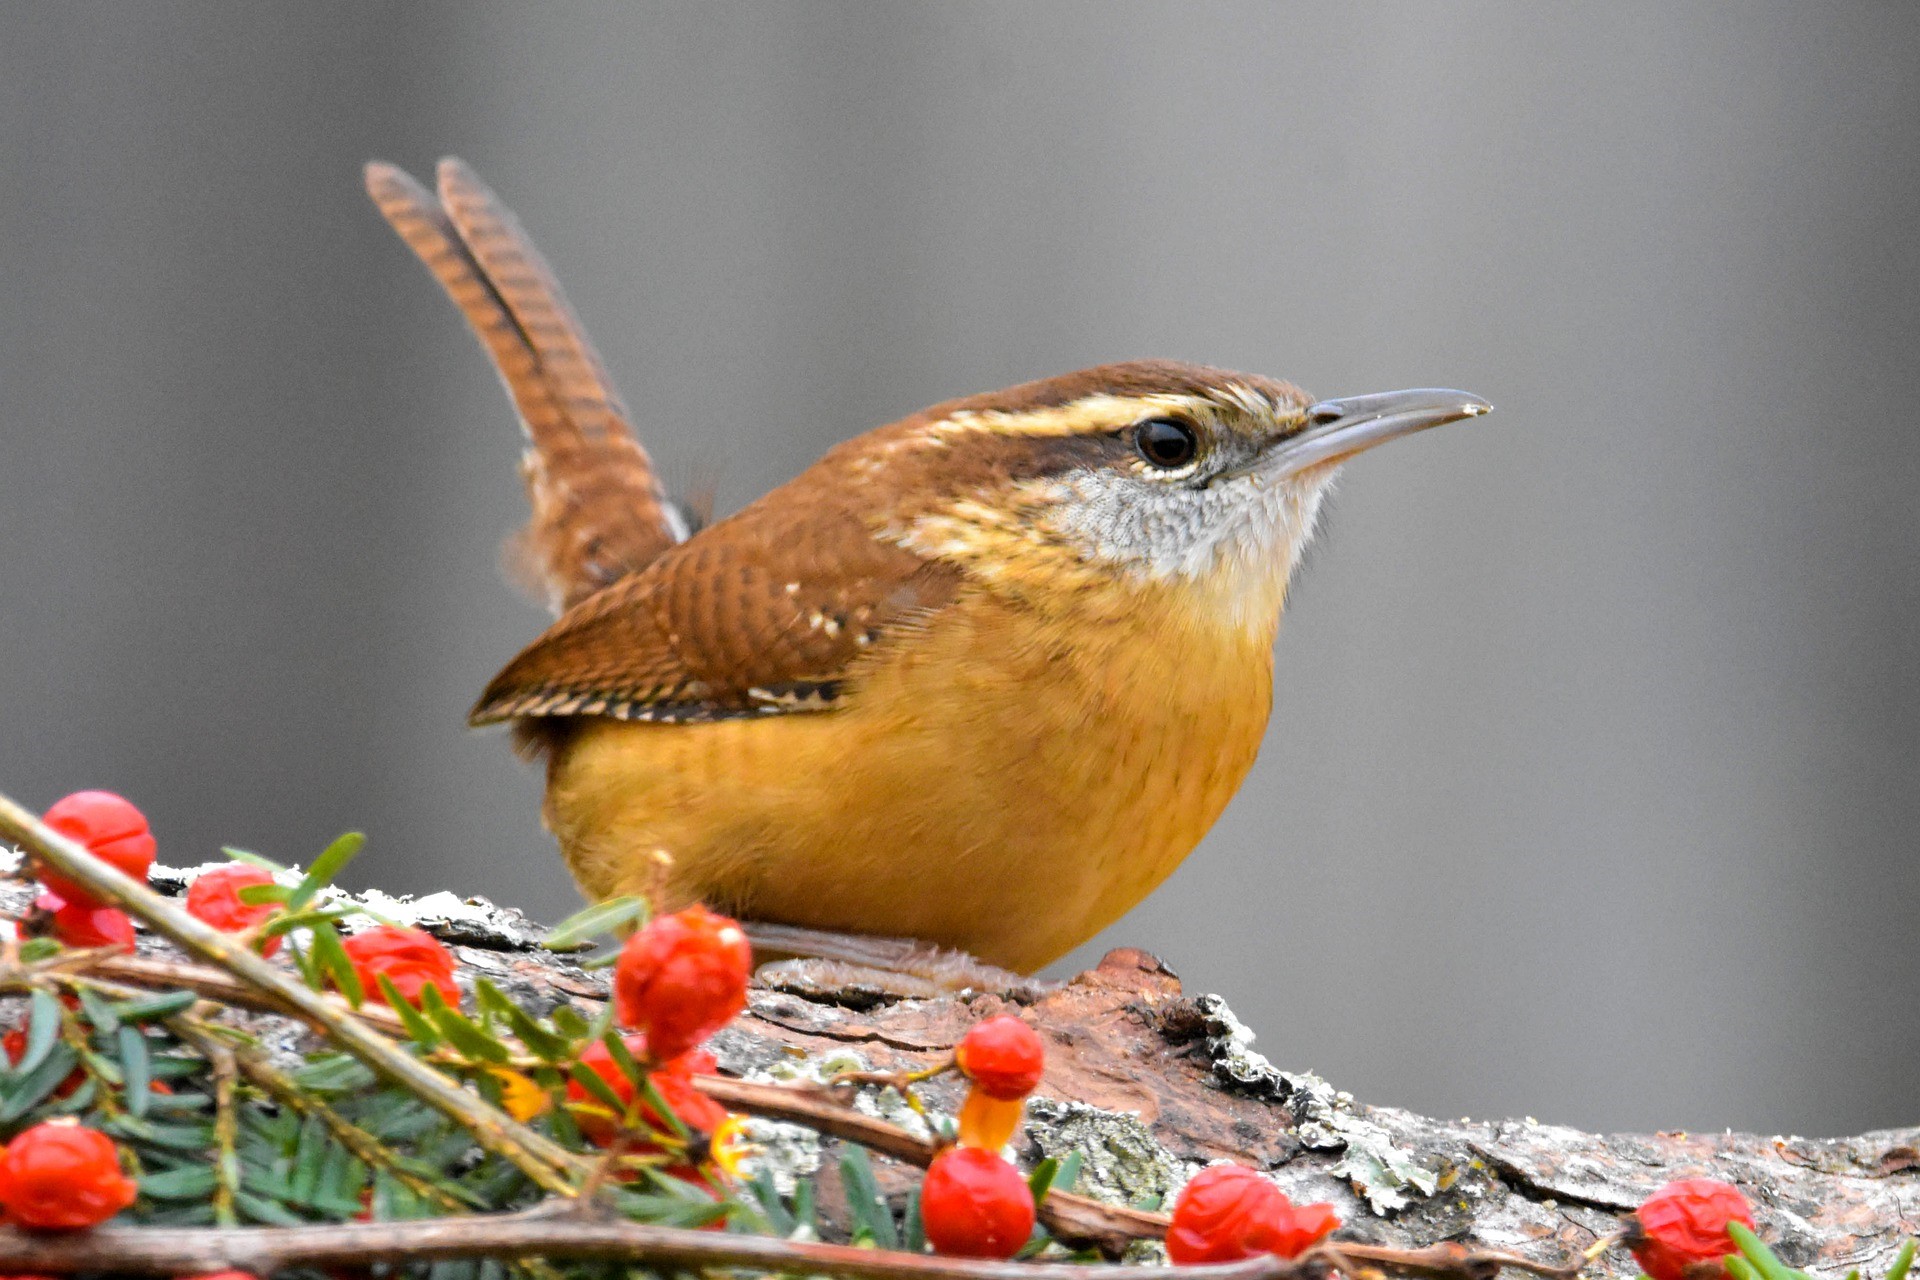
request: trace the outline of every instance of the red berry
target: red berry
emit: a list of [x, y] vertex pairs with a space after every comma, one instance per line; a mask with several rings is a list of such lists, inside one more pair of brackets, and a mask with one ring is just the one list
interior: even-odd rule
[[1656, 1280], [1696, 1280], [1703, 1275], [1723, 1275], [1725, 1258], [1738, 1249], [1727, 1230], [1730, 1223], [1739, 1222], [1751, 1230], [1755, 1226], [1747, 1201], [1735, 1187], [1716, 1180], [1701, 1178], [1671, 1182], [1653, 1194], [1627, 1220], [1627, 1244], [1646, 1274]]
[[1249, 1167], [1228, 1164], [1207, 1167], [1198, 1172], [1176, 1198], [1166, 1241], [1169, 1258], [1177, 1264], [1232, 1262], [1266, 1252], [1292, 1259], [1340, 1225], [1331, 1204], [1319, 1203], [1297, 1206], [1269, 1179]]
[[135, 933], [130, 917], [119, 909], [99, 905], [90, 899], [67, 901], [52, 893], [44, 893], [35, 899], [35, 908], [50, 913], [50, 926], [53, 936], [66, 945], [77, 947], [117, 946], [131, 949], [135, 944]]
[[[144, 882], [154, 859], [156, 845], [144, 814], [124, 798], [106, 791], [81, 791], [62, 798], [45, 812], [42, 821], [57, 832], [82, 845], [96, 857], [135, 879]], [[50, 868], [43, 868], [41, 880], [49, 890], [69, 903], [100, 905], [85, 889]]]
[[[263, 868], [245, 863], [233, 863], [201, 874], [190, 886], [184, 902], [189, 914], [218, 930], [236, 933], [251, 929], [278, 912], [278, 903], [246, 903], [238, 895], [243, 888], [275, 884], [271, 874]], [[267, 939], [262, 949], [262, 955], [271, 956], [281, 946], [282, 936], [276, 935]]]
[[613, 981], [617, 1017], [622, 1025], [645, 1033], [654, 1055], [664, 1062], [695, 1048], [745, 1008], [752, 950], [738, 923], [698, 905], [654, 919], [627, 940], [617, 962]]
[[[648, 1079], [677, 1119], [693, 1133], [712, 1136], [730, 1116], [723, 1106], [695, 1088], [693, 1076], [715, 1074], [718, 1066], [713, 1056], [704, 1050], [693, 1050], [650, 1069]], [[583, 1135], [598, 1145], [609, 1146], [624, 1133], [621, 1120], [604, 1114], [605, 1102], [577, 1081], [568, 1080], [567, 1101], [576, 1105], [575, 1119]], [[580, 1064], [600, 1077], [620, 1099], [624, 1108], [631, 1109], [638, 1090], [602, 1040], [593, 1042], [581, 1055]], [[670, 1130], [669, 1123], [649, 1106], [642, 1106], [638, 1119], [641, 1127], [657, 1132]], [[637, 1033], [624, 1037], [622, 1042], [637, 1062], [646, 1063], [648, 1048], [645, 1036]], [[632, 1149], [646, 1152], [650, 1145], [640, 1140]]]
[[981, 1089], [994, 1098], [1005, 1100], [1022, 1098], [1033, 1091], [1041, 1079], [1044, 1067], [1044, 1045], [1038, 1034], [1017, 1017], [1002, 1015], [981, 1022], [970, 1029], [955, 1051], [955, 1060], [961, 1071]]
[[385, 975], [403, 999], [417, 1006], [424, 988], [433, 986], [449, 1006], [458, 1006], [461, 992], [454, 978], [455, 965], [451, 953], [438, 940], [418, 928], [384, 925], [362, 931], [344, 940], [343, 946], [368, 998], [381, 1003], [388, 1002], [377, 978]]
[[1342, 1223], [1331, 1203], [1322, 1202], [1295, 1205], [1283, 1194], [1282, 1210], [1275, 1215], [1270, 1251], [1284, 1258], [1296, 1258], [1338, 1228]]
[[1029, 1184], [1012, 1166], [992, 1152], [972, 1147], [955, 1147], [942, 1151], [929, 1166], [921, 1189], [920, 1208], [925, 1236], [936, 1252], [951, 1256], [1004, 1259], [1011, 1257], [1027, 1243], [1034, 1227], [1035, 1209]]
[[116, 1145], [106, 1135], [71, 1122], [51, 1121], [33, 1126], [15, 1137], [0, 1156], [0, 1204], [4, 1204], [7, 1222], [30, 1229], [69, 1230], [91, 1227], [109, 1219], [133, 1202], [137, 1185], [122, 1173]]

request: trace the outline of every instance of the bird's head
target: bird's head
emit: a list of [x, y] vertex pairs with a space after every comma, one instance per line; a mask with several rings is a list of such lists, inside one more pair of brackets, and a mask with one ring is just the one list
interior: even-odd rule
[[1191, 594], [1195, 605], [1236, 626], [1272, 628], [1293, 569], [1312, 534], [1321, 499], [1342, 461], [1385, 440], [1490, 411], [1488, 403], [1463, 391], [1426, 389], [1317, 401], [1286, 382], [1194, 365], [1153, 361], [1109, 365], [940, 405], [857, 442], [844, 461], [891, 491], [881, 533], [892, 541], [1010, 591], [1070, 589], [1086, 595], [1114, 582]]

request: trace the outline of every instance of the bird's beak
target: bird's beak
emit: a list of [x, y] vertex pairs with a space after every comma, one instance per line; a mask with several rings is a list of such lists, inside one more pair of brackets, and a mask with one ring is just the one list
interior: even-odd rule
[[1283, 478], [1314, 467], [1336, 463], [1391, 439], [1448, 423], [1489, 413], [1493, 406], [1479, 397], [1457, 390], [1423, 388], [1318, 401], [1305, 411], [1305, 426], [1275, 445], [1267, 463]]

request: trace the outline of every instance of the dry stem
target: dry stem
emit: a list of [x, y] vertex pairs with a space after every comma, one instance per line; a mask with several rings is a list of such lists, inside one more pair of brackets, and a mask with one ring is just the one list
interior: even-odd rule
[[[820, 1273], [871, 1280], [1087, 1280], [1091, 1269], [1084, 1264], [981, 1261], [641, 1224], [601, 1213], [557, 1210], [549, 1206], [514, 1213], [319, 1226], [210, 1229], [111, 1226], [69, 1235], [36, 1235], [0, 1229], [0, 1267], [12, 1273], [102, 1271], [174, 1276], [238, 1269], [263, 1277], [291, 1267], [416, 1262], [470, 1257], [623, 1260], [658, 1267], [742, 1267], [765, 1272]], [[1128, 1269], [1142, 1280], [1293, 1280], [1324, 1275], [1325, 1263], [1265, 1256], [1221, 1266]]]

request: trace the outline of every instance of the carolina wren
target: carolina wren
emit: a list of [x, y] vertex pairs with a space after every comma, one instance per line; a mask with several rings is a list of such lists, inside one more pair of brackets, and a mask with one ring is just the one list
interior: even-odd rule
[[1161, 883], [1213, 824], [1253, 762], [1269, 716], [1275, 634], [1288, 583], [1339, 463], [1385, 440], [1490, 411], [1486, 401], [1456, 390], [1413, 390], [1318, 402], [1285, 381], [1168, 361], [1121, 362], [940, 404], [837, 445], [812, 467], [732, 516], [699, 530], [668, 497], [598, 359], [540, 257], [493, 195], [457, 159], [441, 162], [437, 198], [391, 165], [367, 167], [373, 200], [458, 304], [502, 373], [530, 439], [522, 466], [534, 513], [523, 540], [559, 619], [492, 680], [470, 715], [475, 726], [510, 721], [520, 744], [547, 764], [545, 818], [582, 890], [597, 898], [646, 890], [658, 873], [653, 851], [667, 850], [666, 906], [699, 899], [745, 918], [857, 934], [907, 935], [1029, 973], [1086, 940]]

